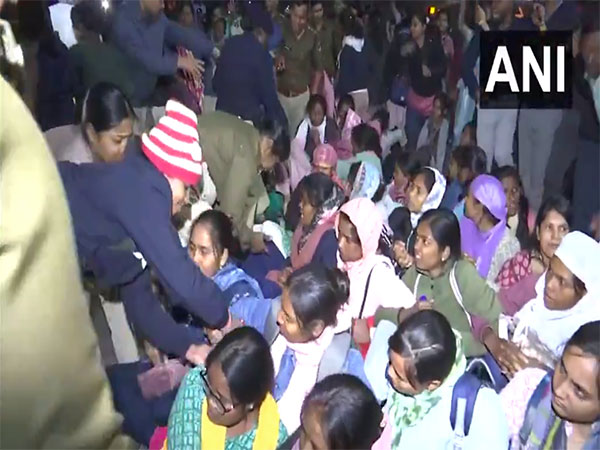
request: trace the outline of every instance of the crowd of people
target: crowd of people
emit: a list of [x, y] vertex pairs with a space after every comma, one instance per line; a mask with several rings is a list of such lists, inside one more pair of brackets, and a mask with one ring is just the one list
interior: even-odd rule
[[[4, 5], [0, 51], [0, 296], [2, 300], [0, 441], [3, 447], [59, 447], [262, 450], [459, 448], [600, 449], [600, 53], [599, 3], [576, 0], [400, 1], [266, 1], [80, 0], [59, 3], [41, 1]], [[572, 31], [573, 106], [569, 109], [486, 109], [480, 105], [479, 66], [481, 34], [490, 31]]]

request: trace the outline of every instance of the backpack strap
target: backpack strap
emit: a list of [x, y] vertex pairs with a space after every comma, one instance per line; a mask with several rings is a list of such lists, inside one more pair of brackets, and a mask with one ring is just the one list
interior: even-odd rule
[[454, 434], [454, 438], [453, 449], [461, 449], [463, 446], [463, 440], [469, 433], [477, 397], [479, 391], [482, 385], [480, 380], [471, 373], [465, 372], [458, 379], [453, 389], [452, 396], [450, 416], [450, 421]]
[[271, 300], [271, 307], [268, 314], [266, 318], [263, 335], [269, 344], [271, 346], [279, 334], [279, 328], [277, 324], [277, 318], [278, 314], [281, 309], [281, 297], [276, 298]]
[[317, 382], [330, 375], [342, 372], [352, 341], [350, 331], [346, 331], [334, 335], [333, 340], [324, 352], [319, 365], [317, 375]]
[[548, 372], [542, 379], [533, 392], [533, 393], [528, 402], [522, 427], [519, 431], [519, 439], [522, 446], [526, 445], [532, 431], [538, 410], [539, 405], [550, 386], [552, 378], [552, 373]]
[[373, 267], [369, 273], [365, 287], [363, 298], [360, 310], [358, 317], [358, 319], [361, 319], [362, 317], [368, 294], [371, 278], [372, 274], [374, 270], [375, 266], [373, 266]]
[[468, 312], [464, 306], [462, 294], [461, 294], [456, 277], [455, 271], [456, 267], [456, 262], [452, 268], [450, 272], [449, 279], [452, 291], [455, 297], [461, 308], [464, 312], [467, 318], [470, 327], [472, 328], [472, 320], [471, 316]]
[[418, 287], [420, 279], [421, 279], [422, 275], [421, 273], [417, 272], [417, 277], [416, 275], [415, 283], [413, 289], [413, 295], [415, 299], [415, 301], [418, 301], [417, 296]]

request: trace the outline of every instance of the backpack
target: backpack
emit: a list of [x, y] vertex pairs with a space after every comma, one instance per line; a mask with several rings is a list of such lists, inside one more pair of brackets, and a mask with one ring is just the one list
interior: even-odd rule
[[458, 379], [453, 389], [452, 396], [450, 416], [450, 421], [454, 434], [452, 448], [456, 450], [463, 448], [464, 439], [469, 433], [477, 397], [479, 391], [483, 384], [477, 376], [466, 370]]

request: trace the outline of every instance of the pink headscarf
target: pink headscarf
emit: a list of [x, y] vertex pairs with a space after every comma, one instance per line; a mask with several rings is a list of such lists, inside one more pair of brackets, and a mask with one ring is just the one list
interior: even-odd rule
[[338, 156], [336, 151], [332, 145], [326, 144], [321, 144], [317, 146], [313, 153], [313, 166], [320, 165], [320, 164], [325, 165], [332, 167], [333, 171], [331, 177], [332, 181], [334, 181], [345, 192], [348, 190], [344, 182], [338, 177], [336, 169], [337, 169]]
[[[366, 198], [357, 198], [343, 205], [339, 212], [345, 213], [355, 227], [362, 246], [362, 257], [359, 261], [347, 262], [342, 261], [338, 251], [338, 268], [346, 272], [350, 279], [350, 294], [347, 306], [342, 310], [345, 314], [338, 314], [338, 324], [337, 331], [348, 329], [353, 318], [358, 318], [364, 297], [367, 280], [374, 266], [381, 262], [390, 263], [387, 258], [377, 253], [379, 245], [379, 241], [383, 226], [383, 219], [380, 212], [372, 201]], [[369, 299], [376, 299], [384, 298], [387, 294], [383, 293], [370, 292], [378, 289], [385, 290], [387, 286], [376, 286], [376, 282], [369, 285]], [[336, 234], [339, 226], [339, 214], [336, 220]]]

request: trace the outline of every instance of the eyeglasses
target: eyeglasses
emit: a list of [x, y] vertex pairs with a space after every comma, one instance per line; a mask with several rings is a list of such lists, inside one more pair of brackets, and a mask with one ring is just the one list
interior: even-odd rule
[[207, 378], [207, 371], [205, 368], [200, 374], [203, 384], [203, 389], [209, 401], [212, 401], [213, 405], [217, 410], [221, 414], [225, 414], [230, 412], [236, 408], [240, 404], [232, 404], [226, 406], [219, 397], [212, 389], [209, 384]]

